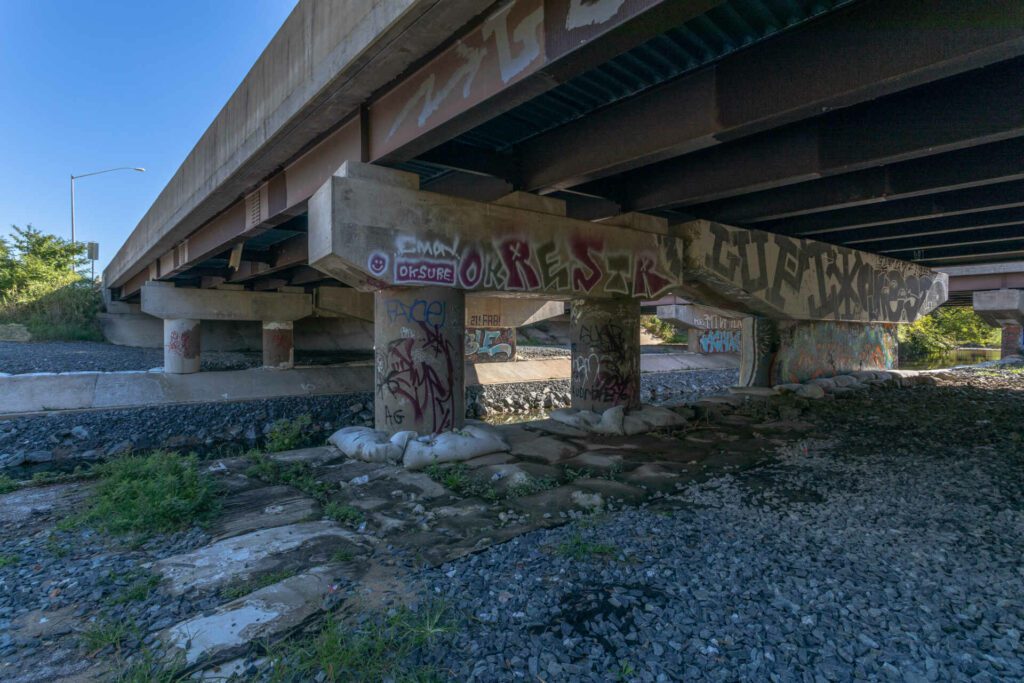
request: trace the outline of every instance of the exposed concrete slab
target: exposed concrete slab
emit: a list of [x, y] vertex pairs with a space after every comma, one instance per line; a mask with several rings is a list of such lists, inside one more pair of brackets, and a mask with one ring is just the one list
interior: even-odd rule
[[472, 327], [495, 328], [514, 328], [533, 324], [541, 321], [565, 314], [565, 302], [537, 299], [490, 297], [475, 295], [466, 297], [466, 325]]
[[[327, 395], [371, 391], [373, 386], [373, 369], [367, 361], [341, 366], [299, 367], [284, 371], [256, 368], [243, 370], [202, 372], [185, 375], [172, 375], [157, 371], [50, 373], [0, 376], [0, 416], [58, 410], [79, 410], [182, 403], [250, 400], [289, 396]], [[569, 379], [570, 359], [563, 357], [504, 363], [468, 364], [465, 369], [467, 386]], [[643, 371], [664, 372], [714, 367], [736, 367], [739, 361], [727, 356], [699, 356], [691, 354], [649, 354], [641, 357]]]
[[248, 646], [252, 641], [270, 640], [289, 631], [323, 609], [324, 599], [331, 590], [336, 570], [329, 567], [318, 567], [289, 578], [219, 607], [213, 613], [194, 617], [171, 627], [160, 634], [159, 639], [168, 645], [171, 654], [183, 654], [187, 665], [221, 660], [232, 656]]
[[215, 541], [262, 529], [293, 524], [320, 517], [321, 507], [312, 499], [290, 486], [268, 486], [241, 492], [227, 498], [221, 514], [209, 530]]
[[293, 321], [311, 315], [313, 310], [311, 295], [300, 292], [258, 292], [239, 290], [185, 288], [169, 286], [164, 283], [148, 283], [141, 290], [141, 309], [146, 314], [165, 319], [231, 320], [238, 321]]
[[334, 316], [346, 316], [372, 323], [374, 319], [374, 298], [372, 293], [359, 291], [355, 289], [342, 287], [318, 287], [314, 294], [314, 310], [317, 315]]
[[340, 545], [365, 547], [365, 540], [335, 523], [328, 521], [313, 521], [264, 529], [218, 541], [192, 552], [166, 558], [153, 563], [153, 570], [163, 576], [171, 593], [180, 594], [193, 589], [206, 590], [217, 588], [235, 580], [245, 580], [259, 573], [273, 570], [276, 559], [300, 548], [324, 540], [334, 540]]

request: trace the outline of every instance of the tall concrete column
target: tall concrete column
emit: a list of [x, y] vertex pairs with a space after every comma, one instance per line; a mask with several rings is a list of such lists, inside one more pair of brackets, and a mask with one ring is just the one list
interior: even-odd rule
[[765, 317], [749, 316], [743, 318], [740, 339], [740, 373], [738, 386], [749, 387], [768, 387], [773, 385], [772, 364], [779, 345], [778, 327], [776, 321]]
[[164, 355], [164, 372], [174, 374], [186, 374], [198, 372], [200, 368], [200, 321], [195, 319], [165, 319], [163, 347]]
[[1021, 354], [1024, 343], [1024, 337], [1022, 337], [1022, 325], [1004, 324], [1001, 329], [1001, 358], [1005, 358], [1012, 355], [1017, 355]]
[[571, 303], [570, 331], [572, 404], [574, 408], [598, 412], [620, 405], [629, 408], [637, 408], [640, 404], [640, 300], [631, 298], [601, 300], [574, 299]]
[[262, 325], [262, 344], [263, 366], [268, 368], [287, 369], [294, 367], [294, 341], [293, 322], [276, 322], [264, 321]]
[[375, 423], [377, 429], [391, 433], [409, 429], [426, 435], [463, 427], [465, 417], [464, 392], [465, 296], [463, 291], [444, 287], [384, 288], [375, 294], [374, 335], [375, 359]]

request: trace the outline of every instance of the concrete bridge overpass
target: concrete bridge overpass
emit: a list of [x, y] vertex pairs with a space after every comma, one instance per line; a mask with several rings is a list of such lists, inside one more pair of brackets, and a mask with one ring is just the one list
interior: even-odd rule
[[293, 321], [330, 309], [325, 302], [343, 299], [342, 314], [368, 310], [367, 295], [376, 292], [378, 427], [394, 430], [388, 415], [417, 404], [413, 429], [436, 431], [459, 423], [461, 337], [472, 305], [491, 317], [503, 297], [573, 301], [574, 396], [584, 409], [636, 404], [636, 335], [639, 301], [671, 294], [745, 313], [745, 384], [772, 383], [794, 355], [813, 373], [814, 340], [825, 340], [852, 364], [891, 362], [892, 324], [911, 321], [946, 301], [946, 276], [931, 269], [1013, 260], [1023, 256], [1024, 6], [1015, 0], [985, 2], [885, 0], [426, 0], [326, 2], [302, 0], [106, 270], [103, 278], [111, 301], [141, 301], [143, 311], [163, 317], [168, 370], [196, 370], [201, 319], [261, 320], [268, 364], [288, 365]]

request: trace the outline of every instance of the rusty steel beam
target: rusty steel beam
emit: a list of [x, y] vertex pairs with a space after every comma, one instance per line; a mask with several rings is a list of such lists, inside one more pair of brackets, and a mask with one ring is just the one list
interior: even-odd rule
[[627, 208], [637, 211], [688, 206], [825, 177], [1018, 137], [1024, 134], [1024, 59], [1017, 59], [781, 128], [583, 186], [611, 196], [624, 195]]
[[823, 239], [829, 239], [830, 234], [848, 231], [853, 229], [902, 223], [914, 223], [913, 229], [922, 229], [925, 221], [933, 221], [950, 217], [1024, 207], [1024, 180], [998, 184], [958, 191], [879, 203], [842, 210], [759, 223], [758, 228], [766, 231], [795, 236], [819, 236]]
[[721, 201], [689, 207], [688, 211], [705, 218], [743, 225], [865, 205], [1016, 180], [1024, 179], [1024, 139], [1014, 139], [821, 179], [776, 189], [753, 193]]
[[949, 275], [949, 293], [987, 290], [1017, 288], [1024, 289], [1024, 272], [1010, 272], [982, 275]]
[[803, 27], [726, 58], [713, 67], [684, 77], [535, 137], [519, 147], [524, 190], [545, 190], [568, 187], [695, 151], [832, 110], [853, 105], [1024, 54], [1024, 4], [1018, 0], [902, 2], [872, 0], [829, 14]]

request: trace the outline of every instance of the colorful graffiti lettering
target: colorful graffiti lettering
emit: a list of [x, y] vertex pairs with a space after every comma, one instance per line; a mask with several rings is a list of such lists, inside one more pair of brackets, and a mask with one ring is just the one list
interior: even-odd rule
[[616, 405], [634, 406], [639, 400], [639, 329], [629, 325], [625, 310], [622, 315], [596, 316], [597, 320], [587, 321], [578, 309], [574, 307], [571, 346], [572, 354], [571, 383], [574, 406], [599, 409]]
[[915, 264], [813, 241], [742, 229], [711, 223], [706, 238], [712, 241], [703, 266], [718, 277], [724, 289], [740, 290], [746, 299], [757, 296], [776, 309], [820, 319], [909, 322], [946, 300], [944, 281], [929, 270]]
[[779, 323], [780, 341], [772, 362], [772, 382], [802, 382], [818, 377], [828, 377], [859, 370], [885, 370], [895, 368], [897, 360], [896, 326], [891, 324], [869, 324], [822, 322], [799, 322]]
[[736, 330], [720, 329], [700, 330], [698, 341], [702, 353], [740, 353], [740, 331]]
[[[454, 240], [451, 244], [435, 239], [422, 240], [405, 236], [397, 238], [392, 280], [397, 284], [444, 285], [468, 290], [479, 289], [521, 292], [599, 294], [611, 293], [637, 297], [656, 298], [682, 280], [669, 265], [672, 260], [665, 257], [666, 247], [636, 248], [631, 251], [609, 250], [602, 238], [570, 236], [533, 244], [527, 239], [515, 238], [476, 242]], [[379, 265], [387, 259], [376, 259], [372, 264]], [[648, 235], [650, 239], [660, 241], [660, 236]]]
[[465, 358], [467, 362], [509, 361], [514, 359], [516, 348], [516, 339], [515, 328], [489, 329], [467, 328], [465, 336]]
[[383, 302], [383, 306], [388, 323], [423, 323], [430, 326], [445, 326], [448, 321], [448, 309], [445, 301], [417, 299], [409, 303], [396, 299], [390, 299]]

